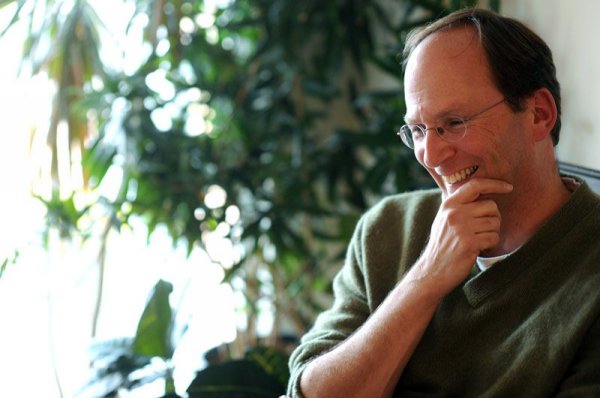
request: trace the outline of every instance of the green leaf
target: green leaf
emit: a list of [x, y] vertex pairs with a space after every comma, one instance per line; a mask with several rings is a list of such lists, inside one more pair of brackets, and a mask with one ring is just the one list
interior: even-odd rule
[[8, 267], [10, 265], [15, 264], [19, 256], [19, 251], [15, 250], [14, 250], [11, 256], [5, 258], [0, 264], [0, 279]]
[[99, 186], [113, 162], [114, 157], [117, 155], [117, 150], [115, 147], [105, 143], [101, 139], [97, 139], [93, 144], [83, 155], [82, 165], [87, 172], [87, 174], [91, 180], [91, 187], [95, 188]]
[[14, 3], [18, 3], [17, 8], [13, 14], [12, 18], [4, 28], [0, 32], [0, 37], [5, 35], [8, 30], [13, 26], [14, 26], [19, 19], [19, 15], [22, 9], [26, 2], [26, 0], [4, 0], [0, 2], [0, 10], [6, 6]]
[[0, 265], [0, 279], [6, 270], [10, 261], [8, 258], [5, 258]]
[[136, 334], [132, 345], [133, 353], [144, 356], [153, 357], [160, 357], [164, 359], [170, 359], [173, 353], [173, 348], [170, 339], [170, 334], [172, 326], [172, 310], [169, 301], [169, 296], [173, 289], [171, 284], [163, 280], [159, 280], [156, 285], [139, 321]]
[[290, 377], [288, 365], [288, 357], [280, 351], [270, 347], [259, 347], [261, 346], [253, 348], [246, 353], [245, 359], [251, 360], [255, 362], [268, 374], [277, 378], [282, 385], [286, 385]]

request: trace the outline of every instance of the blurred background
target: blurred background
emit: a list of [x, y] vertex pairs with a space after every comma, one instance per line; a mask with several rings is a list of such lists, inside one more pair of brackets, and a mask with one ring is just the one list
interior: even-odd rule
[[340, 0], [336, 1], [236, 0], [0, 0], [0, 45], [3, 52], [0, 75], [2, 198], [0, 209], [0, 396], [97, 397], [229, 396], [272, 397], [285, 391], [288, 354], [322, 309], [330, 304], [331, 279], [341, 264], [358, 216], [385, 195], [433, 185], [394, 133], [403, 122], [404, 106], [400, 55], [408, 32], [456, 9], [476, 5], [520, 18], [546, 39], [554, 51], [563, 93], [563, 131], [558, 151], [561, 160], [600, 170], [600, 134], [595, 115], [600, 55], [593, 44], [594, 16], [600, 15], [600, 4], [592, 0], [548, 1]]

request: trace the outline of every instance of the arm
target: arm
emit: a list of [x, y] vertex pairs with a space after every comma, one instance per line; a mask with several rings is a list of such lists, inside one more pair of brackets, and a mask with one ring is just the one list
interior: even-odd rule
[[301, 380], [301, 388], [306, 397], [345, 396], [362, 397], [379, 397], [390, 396], [401, 373], [432, 317], [440, 298], [435, 289], [423, 289], [424, 284], [407, 275], [392, 291], [385, 300], [362, 327], [346, 340], [331, 351], [315, 359], [307, 368]]
[[302, 394], [308, 398], [339, 396], [366, 397], [390, 397], [403, 370], [433, 316], [440, 301], [468, 276], [476, 257], [480, 252], [497, 244], [499, 239], [500, 216], [496, 204], [490, 200], [477, 200], [482, 194], [510, 192], [511, 187], [501, 181], [474, 179], [444, 200], [433, 223], [429, 241], [421, 257], [367, 320], [348, 338], [329, 351], [318, 357], [308, 364], [300, 380]]

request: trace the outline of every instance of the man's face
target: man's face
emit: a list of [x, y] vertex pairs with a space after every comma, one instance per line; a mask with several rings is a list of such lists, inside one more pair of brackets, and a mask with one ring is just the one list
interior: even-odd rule
[[[440, 126], [451, 117], [469, 118], [503, 99], [503, 94], [495, 87], [486, 57], [475, 33], [469, 29], [461, 28], [435, 33], [416, 47], [408, 62], [405, 76], [406, 122], [424, 125], [428, 128]], [[527, 112], [514, 113], [504, 101], [467, 122], [467, 134], [460, 141], [450, 143], [443, 140], [432, 129], [427, 131], [425, 139], [414, 147], [416, 158], [428, 170], [446, 197], [472, 178], [490, 178], [503, 180], [514, 185], [526, 178], [528, 151], [532, 146], [525, 133]]]

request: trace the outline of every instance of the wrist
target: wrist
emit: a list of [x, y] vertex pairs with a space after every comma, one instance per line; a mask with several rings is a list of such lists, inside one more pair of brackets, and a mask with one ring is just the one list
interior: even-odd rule
[[456, 287], [459, 282], [455, 283], [452, 279], [450, 279], [433, 264], [429, 264], [426, 258], [419, 258], [415, 264], [411, 268], [400, 282], [403, 291], [408, 292], [413, 292], [422, 297], [422, 299], [432, 303], [437, 304]]

